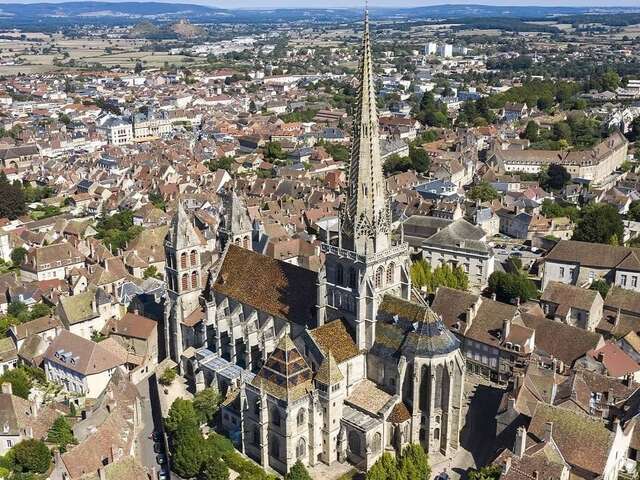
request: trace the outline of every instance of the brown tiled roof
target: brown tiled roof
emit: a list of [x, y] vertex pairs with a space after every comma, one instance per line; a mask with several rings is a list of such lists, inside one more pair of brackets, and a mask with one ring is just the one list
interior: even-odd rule
[[586, 289], [558, 282], [549, 282], [546, 287], [542, 295], [541, 300], [547, 302], [553, 303], [557, 305], [566, 305], [580, 309], [589, 311], [599, 295], [597, 290]]
[[356, 385], [351, 394], [345, 401], [350, 404], [366, 412], [376, 415], [382, 410], [392, 397], [390, 394], [380, 389], [375, 383], [368, 379], [363, 379]]
[[561, 240], [551, 249], [545, 258], [545, 261], [554, 261], [572, 263], [599, 268], [613, 268], [620, 264], [633, 251], [628, 247], [618, 246], [569, 240]]
[[608, 292], [604, 303], [606, 308], [614, 311], [620, 308], [622, 312], [633, 313], [640, 315], [640, 293], [630, 290], [621, 288], [613, 285]]
[[608, 430], [602, 420], [559, 407], [539, 404], [529, 426], [529, 433], [541, 441], [544, 437], [547, 422], [553, 423], [553, 430], [552, 437], [560, 450], [566, 461], [571, 465], [596, 474], [602, 474], [604, 470], [613, 438], [612, 432]]
[[591, 332], [540, 316], [527, 313], [521, 313], [521, 317], [525, 325], [536, 330], [535, 343], [536, 347], [558, 359], [570, 366], [579, 358], [583, 356], [590, 350], [599, 345], [602, 340], [601, 334]]
[[411, 417], [410, 413], [406, 406], [403, 402], [398, 402], [394, 407], [386, 421], [394, 424], [398, 424], [403, 422], [409, 420]]
[[311, 335], [326, 355], [329, 351], [339, 364], [359, 354], [357, 347], [342, 321], [338, 319], [310, 331]]
[[62, 328], [62, 323], [56, 317], [50, 316], [44, 316], [22, 324], [16, 325], [12, 327], [18, 340], [24, 339], [30, 335], [38, 334], [54, 328]]
[[[96, 343], [78, 336], [66, 330], [62, 330], [58, 336], [54, 339], [45, 353], [44, 358], [51, 362], [62, 366], [66, 368], [84, 375], [89, 375], [102, 372], [118, 366], [122, 364], [119, 358]], [[70, 355], [67, 360], [62, 360], [61, 355], [55, 356], [59, 351]]]
[[320, 382], [326, 385], [333, 385], [339, 382], [344, 378], [339, 368], [335, 359], [330, 350], [328, 355], [322, 362], [316, 374], [315, 379]]
[[157, 326], [156, 322], [148, 318], [129, 312], [124, 315], [120, 320], [111, 321], [109, 325], [109, 333], [127, 337], [131, 337], [146, 340], [153, 334]]
[[317, 300], [317, 273], [260, 254], [231, 244], [226, 253], [219, 273], [213, 286], [213, 290], [264, 312], [299, 324], [314, 325]]

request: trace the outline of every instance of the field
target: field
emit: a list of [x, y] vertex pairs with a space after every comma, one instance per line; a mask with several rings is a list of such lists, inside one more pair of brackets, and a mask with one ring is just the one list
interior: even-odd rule
[[[63, 69], [67, 72], [74, 67], [81, 68], [87, 65], [97, 64], [109, 68], [117, 67], [132, 68], [138, 61], [142, 61], [147, 67], [161, 67], [166, 64], [181, 65], [203, 60], [180, 55], [170, 55], [166, 52], [149, 50], [150, 43], [146, 40], [118, 38], [109, 39], [95, 38], [69, 39], [59, 35], [49, 35], [37, 33], [27, 33], [22, 35], [11, 32], [3, 32], [3, 37], [12, 36], [16, 39], [0, 39], [0, 60], [3, 74], [23, 74], [53, 72]], [[43, 41], [32, 41], [36, 39]]]

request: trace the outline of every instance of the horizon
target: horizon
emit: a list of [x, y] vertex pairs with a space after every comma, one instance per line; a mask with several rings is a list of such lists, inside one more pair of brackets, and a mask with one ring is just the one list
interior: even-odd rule
[[[567, 0], [560, 2], [552, 0], [523, 1], [505, 0], [480, 1], [476, 0], [448, 0], [443, 1], [433, 0], [404, 0], [397, 2], [390, 0], [374, 0], [369, 2], [369, 8], [410, 8], [449, 5], [467, 5], [501, 7], [507, 8], [512, 7], [524, 8], [528, 7], [571, 8], [640, 8], [640, 0], [619, 0], [614, 6], [601, 3], [594, 5], [592, 1], [586, 0]], [[296, 0], [269, 0], [265, 1], [247, 0], [240, 2], [236, 0], [218, 0], [214, 1], [200, 0], [178, 0], [174, 1], [154, 0], [148, 3], [187, 4], [218, 8], [245, 10], [298, 9], [350, 9], [364, 7], [364, 1], [355, 0], [313, 0], [302, 5]], [[20, 1], [0, 0], [0, 6], [4, 4], [37, 4], [88, 3], [81, 0], [26, 0]], [[144, 0], [91, 0], [96, 2], [109, 3], [146, 3]]]

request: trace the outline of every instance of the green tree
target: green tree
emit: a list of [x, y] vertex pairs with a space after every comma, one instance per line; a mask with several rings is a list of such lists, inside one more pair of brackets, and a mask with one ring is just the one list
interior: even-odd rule
[[489, 279], [488, 285], [490, 293], [495, 293], [498, 300], [503, 302], [512, 303], [518, 298], [523, 303], [537, 296], [537, 290], [534, 283], [522, 273], [509, 273], [496, 271], [492, 273]]
[[592, 290], [594, 290], [598, 291], [603, 299], [607, 296], [610, 287], [609, 285], [606, 281], [599, 279], [595, 279], [591, 284], [589, 288]]
[[303, 464], [298, 460], [291, 468], [289, 472], [284, 476], [285, 480], [312, 480], [312, 478]]
[[148, 197], [150, 202], [157, 208], [162, 209], [160, 210], [166, 211], [166, 203], [164, 199], [160, 194], [156, 192], [151, 192]]
[[19, 471], [26, 472], [38, 473], [42, 474], [47, 472], [51, 463], [51, 454], [45, 443], [39, 440], [31, 439], [20, 442], [12, 448], [15, 465]]
[[427, 153], [423, 148], [411, 145], [409, 152], [409, 158], [413, 169], [420, 173], [424, 173], [429, 169], [430, 165], [430, 161], [429, 157]]
[[175, 370], [172, 368], [166, 368], [158, 380], [161, 385], [167, 386], [171, 385], [175, 379], [177, 375]]
[[554, 190], [556, 191], [561, 189], [570, 182], [571, 176], [564, 166], [552, 163], [545, 173], [546, 173], [541, 180], [541, 186], [548, 190]]
[[483, 467], [478, 470], [471, 470], [468, 475], [469, 480], [499, 480], [502, 470], [500, 466], [492, 465]]
[[482, 202], [490, 201], [499, 198], [499, 194], [497, 190], [490, 185], [489, 183], [485, 182], [481, 182], [470, 189], [467, 196], [470, 200], [479, 200]]
[[172, 441], [173, 450], [172, 453], [172, 463], [174, 471], [183, 478], [192, 478], [199, 474], [207, 457], [206, 443], [198, 429], [181, 429], [173, 436]]
[[201, 470], [197, 480], [229, 480], [229, 470], [226, 464], [217, 456], [211, 455], [204, 463]]
[[527, 139], [531, 142], [537, 142], [539, 138], [539, 129], [538, 125], [535, 121], [531, 120], [527, 124], [527, 125], [521, 137]]
[[388, 452], [385, 452], [373, 465], [366, 475], [366, 480], [406, 480], [400, 472], [395, 457]]
[[7, 313], [10, 315], [19, 319], [27, 319], [29, 314], [28, 313], [28, 307], [22, 302], [16, 300], [9, 303]]
[[15, 368], [4, 373], [0, 378], [0, 384], [6, 382], [11, 383], [13, 394], [22, 398], [27, 399], [29, 398], [30, 390], [33, 383], [22, 368]]
[[392, 155], [386, 159], [384, 163], [383, 168], [385, 174], [389, 175], [400, 172], [406, 172], [412, 168], [412, 164], [411, 160], [407, 157], [401, 157], [398, 155]]
[[413, 284], [419, 288], [424, 288], [429, 292], [434, 292], [439, 286], [443, 286], [461, 290], [468, 290], [468, 276], [461, 267], [452, 267], [447, 264], [441, 265], [432, 271], [430, 264], [421, 259], [412, 264], [410, 272]]
[[193, 406], [200, 419], [200, 423], [207, 423], [211, 424], [216, 414], [223, 399], [221, 395], [216, 388], [210, 387], [197, 393], [194, 397], [193, 402]]
[[31, 307], [29, 314], [30, 319], [34, 319], [43, 317], [51, 314], [51, 307], [42, 303], [37, 303]]
[[26, 249], [22, 247], [17, 247], [12, 250], [11, 255], [11, 260], [14, 266], [18, 266], [22, 265], [27, 254], [28, 253]]
[[0, 196], [0, 218], [8, 218], [12, 220], [25, 213], [26, 213], [26, 208], [24, 194], [23, 190], [19, 182], [10, 183], [5, 175], [4, 171], [0, 171], [0, 192], [3, 192]]
[[399, 460], [399, 469], [403, 478], [408, 479], [427, 479], [431, 478], [431, 468], [429, 464], [428, 457], [423, 447], [418, 444], [408, 444], [403, 450]]
[[282, 151], [281, 143], [276, 141], [271, 141], [273, 142], [268, 142], [265, 146], [265, 157], [272, 160], [283, 159], [287, 157], [286, 153]]
[[164, 422], [168, 435], [176, 435], [179, 431], [193, 429], [198, 430], [200, 423], [199, 417], [191, 401], [180, 398], [177, 398], [172, 404], [169, 410], [167, 417]]
[[72, 429], [65, 416], [59, 416], [54, 422], [48, 432], [47, 438], [47, 442], [56, 444], [61, 454], [65, 452], [69, 444], [77, 444], [77, 441], [74, 436]]
[[143, 273], [143, 277], [144, 279], [151, 278], [161, 279], [163, 277], [162, 276], [154, 265], [151, 265], [145, 269]]
[[627, 215], [628, 218], [633, 221], [640, 221], [640, 200], [635, 200], [631, 202]]
[[622, 220], [617, 210], [614, 206], [607, 204], [595, 204], [587, 206], [583, 211], [582, 217], [578, 223], [573, 235], [573, 240], [595, 243], [609, 243], [614, 235], [619, 239], [624, 237], [624, 228]]

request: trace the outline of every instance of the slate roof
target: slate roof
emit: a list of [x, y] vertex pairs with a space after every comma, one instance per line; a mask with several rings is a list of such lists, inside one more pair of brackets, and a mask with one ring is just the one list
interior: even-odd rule
[[229, 245], [216, 280], [212, 287], [213, 290], [268, 314], [307, 326], [315, 325], [317, 298], [317, 273], [234, 245]]
[[390, 295], [385, 295], [378, 311], [378, 322], [376, 328], [376, 338], [372, 351], [379, 356], [392, 356], [398, 359], [402, 354], [409, 358], [418, 357], [429, 357], [447, 354], [459, 348], [460, 342], [447, 328], [441, 318], [428, 306], [415, 303]]

